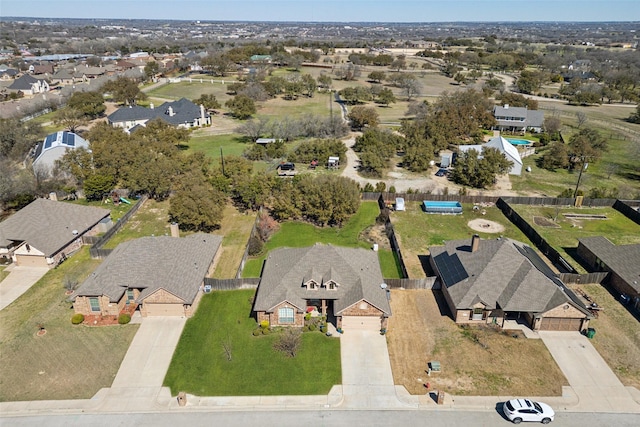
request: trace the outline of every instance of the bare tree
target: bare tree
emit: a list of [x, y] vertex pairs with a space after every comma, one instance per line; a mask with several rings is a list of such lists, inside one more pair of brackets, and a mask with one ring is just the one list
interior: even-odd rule
[[222, 344], [223, 350], [225, 356], [228, 361], [232, 361], [232, 345], [231, 338], [229, 334], [227, 334], [226, 338], [223, 340], [221, 344]]
[[577, 113], [576, 111], [577, 126], [579, 130], [588, 120], [588, 118], [587, 115], [583, 112], [579, 111]]
[[289, 357], [295, 357], [297, 353], [299, 346], [301, 342], [301, 330], [297, 328], [287, 328], [279, 337], [274, 344], [274, 349], [282, 352]]

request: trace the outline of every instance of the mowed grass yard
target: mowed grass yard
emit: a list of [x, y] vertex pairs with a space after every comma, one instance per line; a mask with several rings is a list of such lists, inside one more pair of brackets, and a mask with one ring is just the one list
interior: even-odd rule
[[[561, 207], [557, 209], [556, 207], [513, 205], [514, 209], [555, 249], [564, 257], [581, 273], [587, 272], [579, 263], [576, 257], [576, 249], [578, 245], [578, 239], [583, 237], [604, 236], [617, 245], [640, 243], [640, 226], [629, 219], [613, 208], [603, 207], [589, 208]], [[608, 219], [585, 219], [567, 218], [563, 215], [572, 213], [583, 214], [605, 215]], [[550, 226], [537, 225], [535, 218], [539, 218], [538, 223], [544, 220]]]
[[[102, 327], [75, 326], [70, 323], [73, 311], [63, 286], [64, 277], [71, 277], [81, 282], [98, 266], [99, 261], [90, 259], [88, 247], [84, 247], [57, 268], [50, 271], [12, 304], [0, 312], [0, 401], [22, 401], [90, 398], [103, 387], [110, 387], [122, 360], [138, 328], [135, 324]], [[47, 334], [41, 336], [35, 335], [40, 324], [44, 325]]]
[[[330, 244], [337, 246], [367, 248], [372, 248], [372, 243], [365, 238], [365, 231], [375, 225], [375, 219], [379, 214], [378, 204], [374, 202], [362, 202], [358, 211], [343, 227], [317, 227], [308, 223], [293, 221], [282, 223], [278, 232], [274, 234], [264, 246], [261, 256], [251, 258], [246, 262], [242, 277], [259, 277], [261, 272], [263, 262], [270, 250], [282, 247], [304, 247], [313, 245], [317, 243]], [[388, 249], [379, 248], [378, 254], [381, 266], [383, 277], [388, 278], [397, 278], [401, 277], [393, 252]]]
[[[465, 239], [469, 239], [475, 234], [479, 234], [482, 239], [495, 238], [502, 236], [514, 239], [531, 245], [525, 235], [503, 215], [501, 211], [495, 206], [482, 207], [479, 211], [473, 211], [473, 204], [463, 204], [463, 213], [459, 215], [449, 215], [427, 214], [422, 210], [420, 202], [407, 202], [406, 211], [392, 212], [391, 217], [402, 251], [404, 261], [410, 277], [415, 278], [425, 277], [423, 266], [429, 253], [429, 246], [443, 245], [443, 241]], [[466, 224], [473, 219], [481, 219], [493, 221], [503, 226], [505, 230], [499, 233], [486, 233], [475, 231]], [[485, 216], [480, 213], [485, 210]]]
[[581, 288], [604, 309], [599, 312], [598, 318], [591, 320], [589, 326], [597, 330], [591, 342], [624, 385], [640, 388], [640, 326], [637, 319], [618, 301], [611, 294], [605, 287], [597, 284], [575, 285], [574, 288]]
[[[202, 396], [293, 395], [326, 395], [334, 384], [341, 384], [340, 341], [335, 337], [328, 337], [318, 332], [304, 332], [298, 352], [293, 359], [272, 348], [280, 333], [275, 331], [268, 335], [253, 336], [252, 331], [258, 327], [254, 318], [250, 317], [254, 290], [216, 291], [204, 296], [194, 317], [188, 320], [175, 352], [163, 385], [170, 387], [173, 396], [180, 391]], [[224, 348], [225, 343], [230, 349], [230, 361]]]
[[[393, 314], [390, 318], [386, 337], [395, 384], [402, 385], [412, 394], [424, 394], [428, 392], [425, 383], [430, 382], [430, 390], [441, 390], [455, 395], [530, 396], [548, 396], [561, 395], [563, 385], [569, 384], [542, 341], [534, 339], [527, 339], [518, 332], [505, 333], [489, 327], [475, 327], [463, 328], [455, 323], [448, 315], [446, 303], [440, 291], [422, 290], [393, 290], [391, 292], [391, 306]], [[441, 371], [427, 376], [427, 364], [431, 361], [440, 361]]]

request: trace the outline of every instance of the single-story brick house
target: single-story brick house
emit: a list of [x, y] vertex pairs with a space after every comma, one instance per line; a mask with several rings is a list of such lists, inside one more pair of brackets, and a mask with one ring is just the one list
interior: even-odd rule
[[112, 224], [109, 210], [100, 208], [44, 199], [37, 199], [28, 205], [0, 223], [0, 257], [11, 257], [18, 266], [54, 267], [82, 246], [82, 237], [95, 235], [108, 230]]
[[629, 297], [631, 302], [636, 308], [640, 308], [640, 244], [619, 245], [615, 245], [606, 238], [602, 236], [597, 236], [593, 237], [580, 238], [577, 250], [577, 254], [590, 266], [593, 271], [604, 271], [609, 272], [607, 279], [610, 285], [620, 293]]
[[186, 128], [201, 127], [211, 125], [211, 115], [205, 111], [204, 106], [195, 104], [186, 98], [181, 98], [180, 100], [164, 103], [158, 107], [151, 105], [151, 109], [140, 106], [121, 107], [107, 117], [108, 123], [115, 127], [120, 127], [128, 131], [132, 128], [138, 125], [145, 126], [148, 121], [158, 119], [178, 128]]
[[273, 326], [303, 326], [305, 313], [311, 312], [326, 316], [328, 321], [345, 330], [359, 328], [375, 330], [386, 328], [387, 320], [391, 313], [390, 305], [379, 262], [377, 252], [364, 249], [347, 248], [328, 245], [317, 244], [313, 246], [301, 248], [282, 248], [271, 251], [265, 261], [262, 275], [257, 291], [253, 309], [259, 322], [266, 320]]
[[121, 243], [69, 298], [73, 301], [74, 311], [83, 315], [106, 316], [116, 316], [131, 304], [136, 304], [142, 316], [180, 316], [191, 317], [195, 311], [203, 293], [204, 278], [212, 273], [217, 260], [222, 237], [210, 234], [198, 233], [183, 238], [166, 236], [145, 237]]
[[444, 246], [430, 247], [430, 261], [441, 282], [443, 294], [456, 323], [492, 323], [502, 327], [506, 318], [524, 319], [532, 330], [585, 330], [592, 315], [571, 290], [564, 286], [532, 248], [520, 242], [506, 238], [482, 240], [475, 234], [471, 240], [446, 241]]

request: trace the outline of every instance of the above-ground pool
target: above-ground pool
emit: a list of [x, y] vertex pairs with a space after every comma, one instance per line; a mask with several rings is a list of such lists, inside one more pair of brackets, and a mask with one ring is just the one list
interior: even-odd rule
[[507, 142], [508, 141], [513, 145], [529, 145], [533, 144], [533, 141], [521, 139], [515, 139], [507, 138]]
[[423, 208], [426, 213], [454, 214], [462, 214], [462, 207], [460, 203], [456, 201], [423, 201]]

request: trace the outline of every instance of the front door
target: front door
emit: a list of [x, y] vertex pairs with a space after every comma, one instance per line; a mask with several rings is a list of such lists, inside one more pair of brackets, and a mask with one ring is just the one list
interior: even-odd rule
[[483, 318], [483, 314], [484, 310], [481, 308], [474, 308], [473, 311], [472, 316], [472, 320], [482, 320]]

